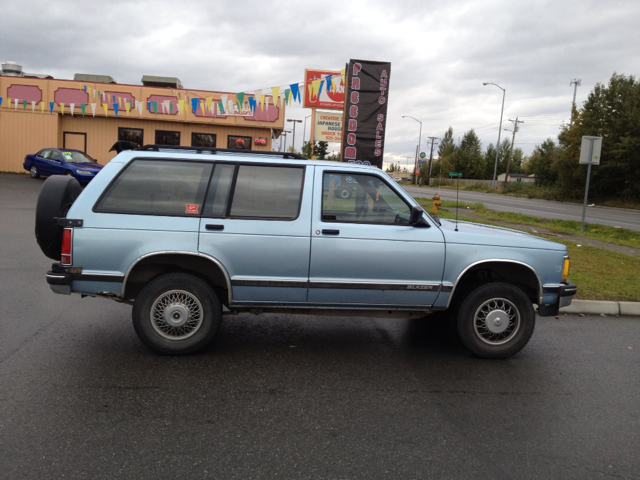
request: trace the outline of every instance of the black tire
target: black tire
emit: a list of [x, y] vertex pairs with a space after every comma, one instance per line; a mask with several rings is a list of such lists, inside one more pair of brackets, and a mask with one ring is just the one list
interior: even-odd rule
[[55, 222], [54, 218], [64, 218], [73, 203], [83, 190], [76, 178], [65, 176], [51, 176], [45, 180], [40, 191], [37, 202], [35, 222], [35, 234], [38, 245], [46, 256], [54, 260], [60, 260], [61, 256], [62, 233], [63, 227], [58, 226]]
[[32, 164], [30, 167], [30, 176], [35, 179], [39, 178], [40, 176], [38, 169], [36, 165]]
[[218, 331], [222, 317], [222, 309], [218, 297], [209, 285], [201, 279], [188, 273], [172, 273], [158, 277], [147, 284], [139, 293], [134, 303], [132, 314], [133, 326], [138, 336], [143, 343], [158, 353], [170, 355], [184, 355], [198, 352], [210, 344]]
[[522, 290], [511, 284], [500, 282], [494, 282], [479, 286], [471, 291], [464, 299], [460, 306], [456, 310], [456, 325], [459, 338], [465, 347], [474, 355], [484, 358], [507, 358], [517, 353], [525, 347], [532, 335], [535, 325], [535, 314], [532, 303]]

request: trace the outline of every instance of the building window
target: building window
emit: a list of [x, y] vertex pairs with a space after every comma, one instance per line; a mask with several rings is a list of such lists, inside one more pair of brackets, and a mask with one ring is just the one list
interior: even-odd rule
[[216, 147], [216, 134], [196, 133], [192, 133], [191, 146], [198, 147]]
[[168, 131], [156, 130], [155, 141], [155, 145], [180, 146], [180, 132], [174, 131]]
[[118, 141], [125, 141], [137, 144], [139, 147], [143, 146], [143, 129], [126, 128], [120, 127], [118, 129]]
[[244, 136], [228, 136], [228, 142], [227, 149], [244, 149], [251, 150], [251, 144], [252, 138]]

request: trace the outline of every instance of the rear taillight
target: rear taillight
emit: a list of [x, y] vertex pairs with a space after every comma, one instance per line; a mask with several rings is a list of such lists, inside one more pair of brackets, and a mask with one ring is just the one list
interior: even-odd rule
[[72, 250], [73, 228], [64, 228], [62, 237], [61, 260], [61, 265], [72, 265]]

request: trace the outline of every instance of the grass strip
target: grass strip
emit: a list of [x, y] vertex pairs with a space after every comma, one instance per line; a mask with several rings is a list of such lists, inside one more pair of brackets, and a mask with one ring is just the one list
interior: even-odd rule
[[[640, 301], [640, 258], [596, 247], [586, 246], [579, 246], [573, 241], [569, 241], [538, 233], [540, 237], [566, 245], [572, 262], [568, 280], [578, 285], [578, 292], [575, 298], [587, 300]], [[528, 221], [537, 217], [515, 214], [518, 221], [514, 221], [510, 215], [481, 215], [481, 220], [464, 216], [465, 212], [472, 211], [478, 216], [478, 209], [499, 214], [503, 212], [493, 212], [479, 204], [464, 204], [460, 203], [458, 217], [459, 221], [467, 221], [502, 227], [490, 219], [509, 221], [513, 223], [542, 226], [547, 229], [584, 237], [595, 238], [616, 244], [639, 247], [638, 242], [624, 236], [620, 238], [615, 234], [626, 234], [618, 229], [596, 225], [585, 225], [585, 232], [579, 232], [579, 222], [558, 221], [555, 226], [552, 221]], [[440, 211], [440, 218], [455, 219], [455, 202], [443, 202], [446, 209]], [[432, 201], [424, 198], [418, 198], [417, 201], [426, 208], [431, 206]], [[569, 228], [563, 223], [577, 223], [578, 227]], [[631, 233], [637, 238], [637, 232], [627, 231]], [[592, 228], [601, 232], [588, 231]]]

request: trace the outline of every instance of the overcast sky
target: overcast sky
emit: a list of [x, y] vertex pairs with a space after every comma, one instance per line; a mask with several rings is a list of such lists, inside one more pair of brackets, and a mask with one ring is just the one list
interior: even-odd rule
[[[384, 162], [413, 162], [420, 124], [402, 115], [411, 115], [422, 122], [422, 151], [428, 151], [427, 136], [440, 137], [452, 125], [456, 138], [474, 127], [484, 147], [497, 141], [502, 91], [482, 82], [494, 82], [506, 89], [503, 129], [517, 116], [524, 121], [515, 141], [527, 154], [548, 137], [556, 138], [562, 121], [568, 122], [573, 92], [570, 79], [580, 78], [576, 101], [579, 107], [597, 82], [607, 83], [614, 72], [637, 76], [640, 65], [640, 1], [494, 1], [307, 1], [166, 1], [0, 0], [0, 62], [17, 61], [26, 72], [53, 74], [55, 78], [72, 79], [75, 73], [112, 75], [118, 83], [140, 84], [142, 75], [178, 76], [186, 88], [238, 92], [302, 82], [305, 68], [340, 70], [351, 59], [392, 62]], [[287, 118], [304, 119], [311, 111], [297, 107], [287, 108]], [[296, 129], [296, 148], [302, 147], [302, 129]], [[512, 135], [504, 130], [502, 138]]]

